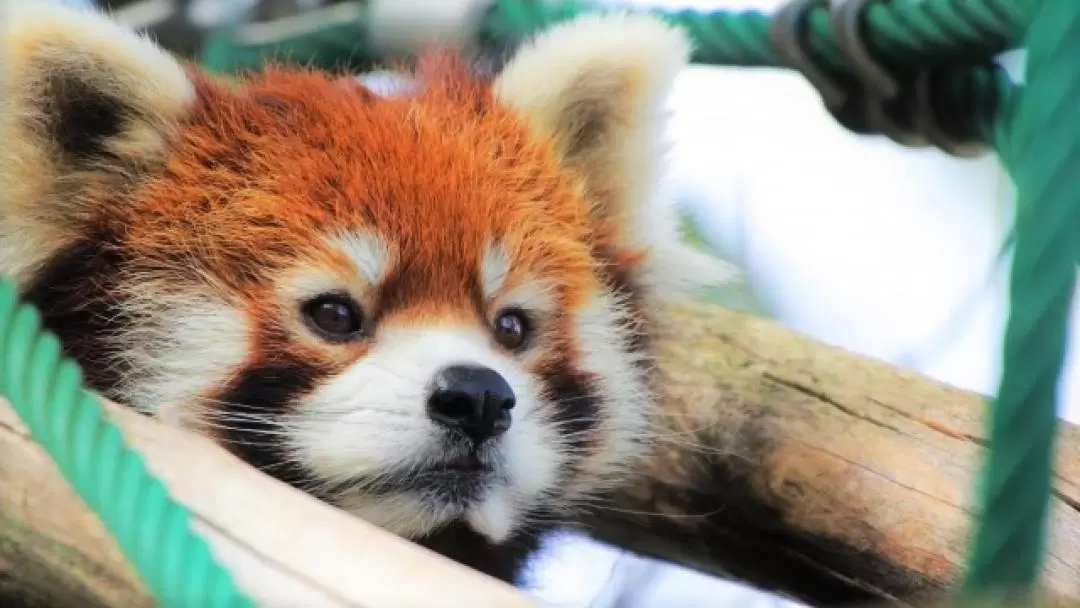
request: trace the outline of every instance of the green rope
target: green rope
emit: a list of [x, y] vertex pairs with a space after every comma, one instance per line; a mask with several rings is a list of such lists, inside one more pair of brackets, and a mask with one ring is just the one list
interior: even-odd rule
[[149, 473], [140, 454], [127, 446], [118, 427], [109, 420], [97, 397], [83, 387], [79, 365], [61, 355], [60, 343], [53, 333], [42, 331], [39, 313], [34, 307], [19, 302], [13, 282], [0, 279], [0, 391], [64, 475], [110, 531], [161, 605], [174, 607], [241, 608], [255, 605], [238, 591], [229, 573], [215, 562], [204, 540], [190, 529], [190, 514], [183, 506], [171, 500], [164, 485]]
[[281, 40], [273, 39], [255, 42], [242, 42], [238, 37], [239, 24], [232, 24], [211, 33], [205, 43], [201, 53], [200, 62], [205, 69], [220, 72], [232, 72], [257, 68], [269, 59], [287, 61], [299, 58], [302, 63], [330, 70], [365, 71], [377, 57], [375, 49], [368, 42], [368, 38], [363, 35], [366, 30], [366, 11], [358, 11], [358, 21], [325, 25]]
[[[895, 0], [890, 4], [873, 5], [867, 12], [868, 39], [875, 54], [895, 67], [928, 68], [966, 58], [984, 58], [1017, 46], [1036, 0]], [[256, 68], [268, 56], [295, 56], [325, 68], [351, 66], [354, 70], [377, 59], [374, 48], [367, 44], [367, 8], [359, 5], [355, 21], [348, 23], [337, 22], [298, 33], [290, 31], [288, 38], [247, 43], [228, 34], [216, 35], [202, 56], [202, 62], [213, 69], [227, 71]], [[769, 34], [771, 15], [760, 11], [712, 11], [648, 9], [685, 29], [695, 42], [694, 62], [733, 66], [782, 66]], [[587, 11], [607, 9], [594, 3], [576, 1], [498, 0], [480, 26], [480, 41], [484, 46], [506, 47], [537, 31]], [[827, 9], [813, 11], [808, 34], [812, 52], [829, 68], [845, 70], [843, 55], [830, 26]]]
[[1036, 583], [1045, 552], [1048, 500], [1051, 491], [1058, 380], [1067, 347], [1068, 325], [1080, 248], [1075, 232], [1080, 223], [1080, 200], [1076, 195], [1080, 158], [1080, 76], [1076, 69], [1076, 58], [1080, 56], [1080, 5], [1074, 0], [1043, 0], [1027, 31], [1027, 84], [1016, 105], [1006, 157], [1018, 191], [1013, 264], [1010, 283], [1011, 308], [1004, 343], [1005, 366], [990, 424], [991, 445], [983, 485], [982, 523], [974, 543], [965, 586], [969, 591], [1028, 589]]
[[[893, 0], [888, 4], [873, 4], [866, 11], [866, 40], [871, 52], [899, 73], [966, 63], [992, 56], [1015, 47], [1022, 38], [1023, 28], [1036, 0]], [[364, 34], [371, 26], [366, 5], [356, 5], [354, 19], [311, 26], [300, 32], [293, 28], [281, 28], [288, 36], [263, 36], [255, 43], [243, 35], [246, 25], [237, 23], [212, 34], [200, 58], [206, 68], [224, 73], [255, 69], [268, 58], [303, 58], [304, 62], [323, 68], [365, 71], [380, 59]], [[647, 10], [685, 29], [694, 41], [693, 61], [698, 63], [750, 67], [783, 67], [769, 31], [773, 17], [760, 11]], [[578, 1], [498, 0], [479, 25], [478, 42], [485, 49], [507, 48], [535, 32], [589, 11], [612, 10], [605, 5]], [[954, 119], [973, 126], [988, 143], [999, 140], [997, 113], [1000, 98], [1012, 87], [1003, 70], [994, 66], [953, 69], [942, 80], [953, 94], [952, 102], [962, 104]], [[825, 9], [820, 7], [809, 14], [808, 45], [814, 60], [837, 74], [851, 75]]]
[[[899, 67], [930, 67], [962, 57], [986, 57], [1014, 47], [1019, 40], [1034, 0], [896, 0], [891, 4], [878, 4], [869, 8], [866, 18], [871, 49], [883, 59]], [[654, 13], [684, 28], [692, 37], [696, 46], [693, 62], [732, 66], [781, 66], [780, 60], [768, 35], [772, 16], [759, 11], [718, 11], [649, 9]], [[569, 1], [499, 0], [483, 24], [482, 40], [504, 45], [585, 11], [598, 10], [596, 3]], [[844, 69], [844, 59], [831, 27], [827, 9], [821, 8], [811, 13], [809, 30], [810, 46], [830, 68]]]
[[[984, 58], [1016, 46], [1029, 20], [1027, 86], [1020, 90], [994, 68], [974, 67], [949, 73], [945, 90], [964, 111], [952, 117], [969, 122], [984, 140], [994, 144], [1013, 175], [1019, 191], [1010, 291], [1011, 305], [1004, 343], [1005, 367], [990, 417], [990, 447], [982, 489], [982, 510], [964, 588], [968, 593], [1033, 588], [1041, 567], [1051, 486], [1056, 390], [1065, 350], [1067, 322], [1080, 250], [1071, 235], [1080, 222], [1080, 204], [1073, 203], [1071, 176], [1080, 168], [1080, 107], [1073, 103], [1080, 94], [1080, 76], [1072, 66], [1080, 51], [1080, 5], [1070, 0], [954, 0], [897, 0], [868, 9], [867, 38], [875, 55], [899, 71], [954, 65]], [[169, 605], [231, 606], [251, 603], [237, 592], [229, 576], [214, 563], [202, 539], [189, 532], [189, 513], [169, 499], [163, 486], [147, 472], [140, 456], [125, 446], [94, 397], [81, 388], [77, 365], [60, 357], [59, 345], [51, 334], [39, 332], [40, 322], [33, 308], [17, 305], [14, 288], [5, 282], [0, 287], [0, 388], [86, 501], [99, 513], [158, 598]], [[322, 68], [341, 68], [376, 59], [363, 34], [367, 19], [361, 6], [355, 19], [276, 40], [243, 43], [239, 25], [217, 33], [206, 47], [204, 63], [218, 71], [255, 68], [270, 55], [296, 57]], [[688, 30], [695, 40], [694, 62], [739, 66], [777, 66], [781, 64], [769, 35], [770, 17], [759, 12], [683, 11], [660, 13]], [[597, 7], [588, 3], [499, 0], [480, 26], [480, 43], [494, 47], [507, 46], [537, 30]], [[810, 14], [809, 45], [818, 61], [840, 73], [848, 70], [824, 8]]]

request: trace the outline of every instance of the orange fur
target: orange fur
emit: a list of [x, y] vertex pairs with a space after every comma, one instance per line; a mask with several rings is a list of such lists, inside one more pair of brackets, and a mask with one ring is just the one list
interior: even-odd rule
[[[556, 284], [561, 304], [574, 307], [592, 285], [590, 252], [586, 247], [593, 229], [580, 185], [559, 166], [549, 141], [539, 141], [505, 109], [495, 104], [487, 84], [472, 77], [450, 56], [439, 53], [422, 62], [418, 75], [428, 86], [416, 97], [377, 100], [355, 93], [322, 73], [272, 69], [230, 87], [195, 73], [198, 105], [184, 126], [165, 170], [131, 193], [128, 204], [100, 206], [126, 231], [131, 254], [152, 266], [155, 260], [171, 267], [177, 251], [193, 252], [199, 263], [234, 290], [268, 279], [259, 271], [284, 268], [300, 257], [333, 265], [332, 253], [315, 249], [316, 236], [331, 231], [371, 230], [390, 239], [410, 261], [410, 287], [429, 308], [412, 311], [426, 316], [467, 301], [472, 274], [489, 239], [498, 235], [514, 255], [512, 268]], [[258, 147], [258, 156], [248, 156], [246, 149]]]

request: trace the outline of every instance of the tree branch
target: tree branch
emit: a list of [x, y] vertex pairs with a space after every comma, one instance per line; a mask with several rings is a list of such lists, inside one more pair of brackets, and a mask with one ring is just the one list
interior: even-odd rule
[[[939, 598], [957, 579], [966, 558], [976, 479], [982, 462], [985, 403], [979, 397], [803, 337], [770, 322], [703, 303], [681, 303], [665, 318], [668, 329], [658, 345], [666, 397], [657, 452], [642, 470], [641, 479], [617, 494], [613, 508], [599, 509], [583, 524], [597, 538], [647, 554], [778, 590], [817, 606], [885, 599], [908, 605]], [[411, 605], [529, 605], [518, 593], [349, 516], [258, 473], [207, 440], [110, 405], [117, 422], [176, 496], [193, 510], [197, 525], [246, 589], [272, 604], [392, 606]], [[148, 596], [115, 545], [7, 408], [0, 402], [0, 600], [17, 596], [29, 605], [149, 606]], [[1044, 580], [1050, 598], [1063, 604], [1080, 600], [1080, 429], [1065, 423], [1059, 443], [1056, 494]]]
[[[129, 441], [144, 454], [149, 466], [169, 488], [171, 495], [191, 509], [195, 529], [206, 537], [214, 554], [233, 574], [238, 584], [263, 606], [361, 606], [365, 608], [396, 608], [402, 606], [530, 606], [526, 598], [509, 586], [445, 559], [314, 499], [255, 470], [206, 439], [111, 404], [105, 404]], [[128, 608], [154, 605], [144, 587], [96, 516], [88, 510], [45, 453], [28, 435], [6, 402], [0, 401], [0, 606], [50, 607], [71, 605]]]
[[[671, 311], [659, 352], [666, 396], [660, 446], [638, 482], [618, 493], [615, 509], [599, 511], [586, 522], [596, 538], [649, 555], [740, 579], [819, 606], [887, 599], [909, 605], [939, 598], [957, 581], [965, 563], [976, 503], [975, 489], [984, 453], [985, 399], [802, 336], [769, 321], [702, 303], [681, 303]], [[1056, 492], [1044, 578], [1051, 603], [1080, 600], [1080, 428], [1063, 422], [1058, 448]]]

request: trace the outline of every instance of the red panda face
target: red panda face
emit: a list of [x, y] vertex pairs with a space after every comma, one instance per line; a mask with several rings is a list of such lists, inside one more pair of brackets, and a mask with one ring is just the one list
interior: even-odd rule
[[[524, 124], [493, 100], [489, 89], [449, 63], [417, 75], [432, 88], [414, 97], [386, 99], [361, 94], [319, 74], [274, 73], [229, 88], [200, 81], [196, 108], [184, 124], [163, 172], [134, 191], [117, 223], [124, 234], [111, 237], [128, 260], [118, 272], [126, 306], [169, 339], [136, 337], [140, 354], [117, 384], [119, 399], [150, 410], [174, 404], [179, 421], [218, 438], [249, 460], [301, 487], [404, 535], [422, 534], [452, 518], [466, 518], [482, 533], [500, 541], [544, 500], [571, 500], [575, 476], [606, 472], [645, 430], [648, 391], [634, 346], [634, 317], [602, 251], [580, 186], [559, 169], [551, 144], [530, 136]], [[180, 370], [192, 378], [215, 379], [195, 393], [173, 394]], [[617, 410], [604, 411], [610, 392], [627, 390]], [[622, 377], [624, 386], [606, 388], [607, 378]], [[171, 350], [171, 336], [192, 332]]]
[[416, 72], [417, 91], [389, 98], [323, 74], [278, 68], [234, 83], [215, 82], [99, 16], [39, 6], [16, 14], [0, 43], [0, 272], [14, 275], [97, 389], [115, 400], [210, 436], [265, 472], [406, 537], [423, 538], [462, 525], [492, 545], [509, 542], [541, 520], [568, 519], [578, 507], [621, 479], [645, 448], [654, 399], [648, 341], [676, 259], [711, 264], [682, 249], [669, 216], [645, 206], [655, 191], [660, 100], [687, 52], [681, 35], [648, 18], [590, 17], [557, 29], [524, 48], [495, 79], [478, 78], [448, 55], [431, 55]]

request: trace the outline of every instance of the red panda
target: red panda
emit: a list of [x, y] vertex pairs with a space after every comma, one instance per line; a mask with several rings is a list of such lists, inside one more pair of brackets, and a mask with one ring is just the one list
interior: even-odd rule
[[701, 278], [717, 282], [731, 275], [725, 264], [682, 246], [672, 208], [662, 200], [664, 101], [673, 79], [689, 58], [685, 34], [655, 18], [616, 13], [587, 15], [555, 27], [524, 43], [496, 73], [482, 73], [447, 51], [421, 57], [406, 92], [378, 95], [356, 81], [306, 68], [277, 66], [227, 82], [178, 61], [150, 41], [98, 14], [27, 1], [7, 8], [0, 35], [0, 273], [12, 277], [84, 370], [88, 385], [110, 399], [212, 438], [266, 474], [488, 574], [513, 582], [541, 532], [589, 507], [625, 477], [648, 448], [655, 398], [653, 348], [665, 300]]

